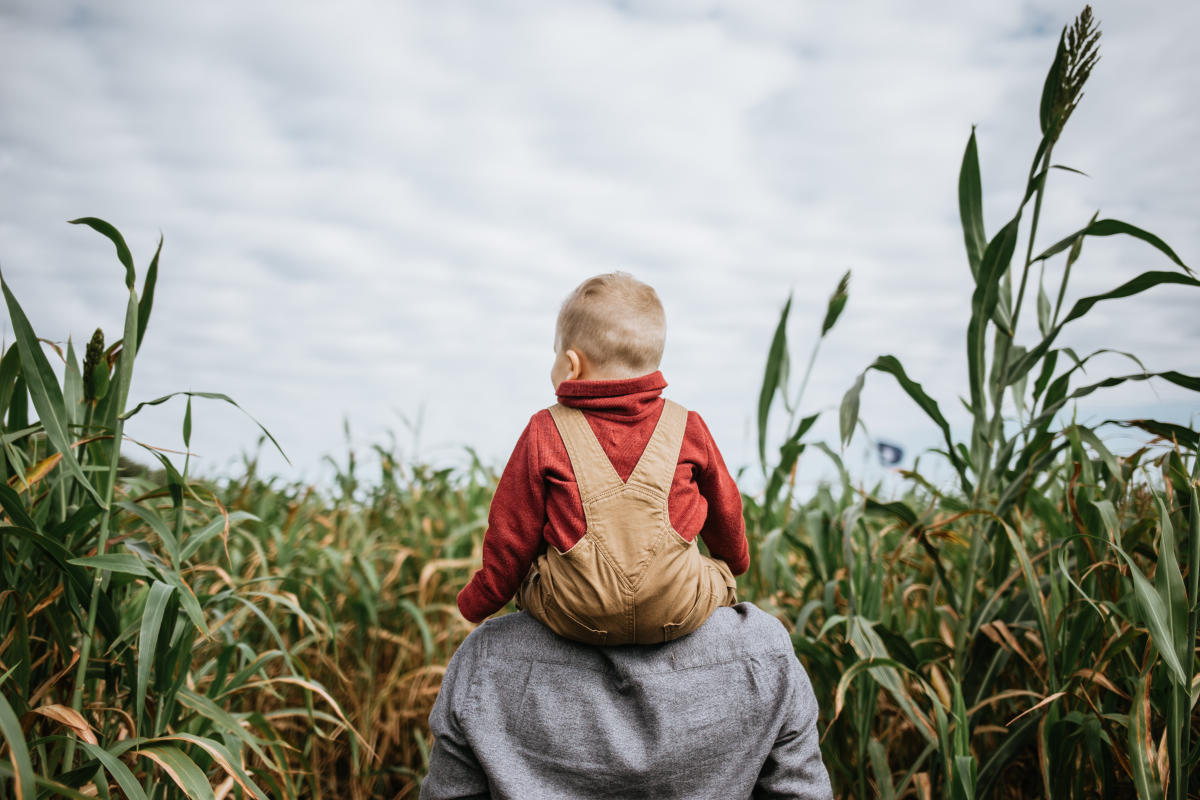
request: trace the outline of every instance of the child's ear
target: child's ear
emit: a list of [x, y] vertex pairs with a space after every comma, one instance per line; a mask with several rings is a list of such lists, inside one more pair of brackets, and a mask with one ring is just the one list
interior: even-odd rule
[[567, 349], [564, 355], [567, 358], [570, 365], [570, 369], [566, 379], [571, 380], [584, 378], [585, 362], [581, 354], [573, 349]]

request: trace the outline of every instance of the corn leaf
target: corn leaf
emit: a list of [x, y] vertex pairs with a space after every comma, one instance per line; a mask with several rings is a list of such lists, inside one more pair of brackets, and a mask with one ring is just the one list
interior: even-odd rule
[[130, 800], [147, 800], [147, 796], [131, 771], [119, 758], [102, 747], [84, 742], [82, 746], [90, 756], [100, 762], [104, 769], [117, 783], [121, 789]]
[[1182, 685], [1187, 685], [1188, 681], [1176, 650], [1175, 641], [1172, 635], [1172, 621], [1171, 612], [1160, 596], [1130, 556], [1116, 542], [1109, 542], [1109, 546], [1117, 552], [1128, 566], [1131, 580], [1133, 584], [1135, 604], [1143, 621], [1148, 628], [1152, 645], [1166, 664], [1172, 681]]
[[186, 391], [181, 391], [168, 394], [149, 401], [144, 401], [140, 403], [131, 410], [120, 415], [122, 420], [127, 420], [135, 415], [144, 408], [161, 404], [177, 396], [198, 397], [223, 401], [237, 408], [251, 420], [271, 442], [289, 464], [290, 462], [282, 448], [273, 436], [259, 421], [249, 414], [229, 396], [221, 393]]
[[173, 746], [157, 744], [142, 747], [136, 751], [139, 756], [149, 759], [158, 764], [174, 783], [179, 786], [190, 800], [216, 800], [213, 791], [205, 775], [191, 758], [181, 750]]
[[136, 719], [141, 723], [145, 718], [145, 700], [152, 665], [156, 656], [160, 629], [168, 602], [175, 589], [171, 586], [155, 580], [150, 586], [141, 620], [138, 649], [138, 664], [135, 697]]
[[960, 168], [958, 188], [960, 216], [969, 264], [973, 278], [978, 278], [979, 267], [986, 247], [986, 236], [984, 228], [982, 210], [981, 182], [974, 125], [972, 127]]
[[126, 270], [126, 287], [132, 291], [135, 283], [135, 270], [131, 254], [123, 237], [115, 227], [106, 221], [92, 217], [69, 220], [69, 224], [83, 224], [88, 226], [110, 239], [116, 248], [118, 259]]
[[790, 294], [782, 311], [773, 336], [769, 351], [758, 403], [758, 448], [762, 470], [766, 475], [766, 449], [767, 421], [771, 404], [775, 394], [779, 390], [781, 377], [785, 370], [785, 362], [787, 358], [786, 325], [792, 300]]
[[1154, 764], [1154, 752], [1150, 730], [1150, 704], [1149, 697], [1151, 676], [1148, 671], [1140, 677], [1129, 717], [1128, 734], [1128, 753], [1135, 786], [1140, 800], [1162, 800], [1163, 793]]
[[152, 308], [157, 279], [159, 258], [164, 238], [160, 235], [160, 239], [154, 255], [149, 265], [143, 285], [142, 295], [138, 306], [137, 345], [140, 349], [145, 333]]
[[34, 800], [36, 796], [33, 770], [27, 744], [17, 716], [3, 695], [0, 693], [0, 732], [3, 736], [16, 778], [15, 792], [18, 800]]
[[1143, 241], [1151, 245], [1167, 256], [1172, 261], [1191, 275], [1192, 271], [1165, 242], [1158, 237], [1140, 228], [1118, 220], [1110, 219], [1093, 220], [1086, 226], [1056, 243], [1034, 258], [1035, 261], [1047, 259], [1072, 246], [1076, 239], [1086, 236], [1107, 236], [1125, 234]]
[[22, 372], [32, 401], [48, 438], [57, 451], [63, 454], [63, 466], [92, 496], [103, 507], [105, 503], [95, 488], [85, 475], [73, 451], [68, 433], [69, 420], [65, 413], [65, 403], [62, 393], [49, 363], [39, 345], [38, 340], [23, 311], [6, 283], [0, 277], [0, 282], [8, 309], [22, 365]]
[[988, 244], [981, 259], [980, 268], [971, 302], [971, 316], [968, 324], [967, 337], [968, 371], [971, 407], [975, 416], [977, 428], [982, 427], [985, 421], [987, 403], [984, 389], [986, 377], [985, 356], [987, 323], [992, 317], [1000, 297], [1000, 286], [1002, 277], [1009, 268], [1016, 243], [1021, 215], [1019, 213], [1004, 226]]

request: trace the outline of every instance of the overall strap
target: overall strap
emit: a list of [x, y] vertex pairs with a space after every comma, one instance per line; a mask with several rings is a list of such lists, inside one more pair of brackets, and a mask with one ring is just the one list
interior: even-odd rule
[[585, 503], [594, 497], [612, 489], [622, 487], [623, 483], [600, 444], [581, 410], [555, 403], [549, 410], [566, 448], [580, 493], [581, 501]]
[[664, 400], [665, 404], [653, 433], [628, 482], [654, 488], [662, 492], [665, 496], [669, 495], [674, 478], [687, 420], [687, 409], [671, 400]]

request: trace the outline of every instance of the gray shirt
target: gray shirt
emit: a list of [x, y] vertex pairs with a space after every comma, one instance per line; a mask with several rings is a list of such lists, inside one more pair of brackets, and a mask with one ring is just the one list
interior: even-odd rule
[[721, 798], [769, 798], [832, 799], [832, 791], [818, 746], [817, 703], [808, 678], [781, 623], [750, 603], [718, 608], [703, 626], [688, 636], [665, 644], [595, 647], [562, 639], [523, 612], [491, 619], [469, 635], [450, 662], [429, 721], [436, 738], [420, 797], [424, 800], [451, 798]]

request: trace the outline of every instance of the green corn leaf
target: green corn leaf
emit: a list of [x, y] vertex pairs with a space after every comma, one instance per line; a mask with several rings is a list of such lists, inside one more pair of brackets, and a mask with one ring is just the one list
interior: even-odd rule
[[[73, 800], [95, 800], [95, 795], [86, 795], [70, 787], [56, 781], [46, 779], [35, 774], [34, 783], [40, 789], [47, 790], [49, 794], [43, 793], [43, 797], [59, 798], [64, 797]], [[16, 778], [17, 774], [8, 762], [0, 760], [0, 778]]]
[[0, 693], [0, 730], [16, 775], [16, 783], [15, 788], [17, 800], [35, 800], [36, 794], [34, 775], [27, 744], [18, 718], [4, 696]]
[[126, 269], [126, 287], [132, 291], [135, 284], [135, 270], [131, 254], [123, 237], [117, 229], [106, 221], [92, 217], [69, 220], [69, 224], [83, 224], [88, 226], [110, 239], [116, 248], [118, 258], [120, 262]]
[[986, 375], [985, 357], [987, 324], [992, 317], [1000, 298], [1000, 285], [1002, 276], [1008, 270], [1015, 247], [1020, 219], [1019, 212], [989, 243], [982, 257], [975, 290], [972, 297], [972, 310], [967, 333], [968, 372], [969, 378], [971, 406], [974, 413], [977, 429], [985, 425], [986, 409], [985, 387]]
[[878, 739], [871, 737], [868, 743], [868, 753], [871, 767], [875, 780], [876, 793], [880, 800], [895, 800], [896, 795], [888, 762], [886, 752]]
[[[954, 773], [952, 784], [951, 797], [955, 800], [976, 800], [976, 771], [977, 767], [975, 759], [972, 755], [956, 755], [953, 760], [953, 769]], [[965, 728], [965, 724], [959, 722], [959, 727]]]
[[180, 740], [192, 743], [210, 755], [224, 771], [240, 785], [244, 791], [248, 791], [260, 800], [270, 800], [258, 786], [253, 783], [241, 767], [238, 760], [227, 747], [215, 739], [203, 737], [188, 733], [177, 733], [165, 738]]
[[71, 338], [69, 336], [66, 350], [63, 383], [64, 407], [64, 417], [69, 426], [78, 426], [82, 420], [83, 382], [81, 373]]
[[[285, 594], [265, 592], [249, 591], [244, 595], [251, 598], [261, 598], [268, 601], [268, 607], [279, 606], [286, 608], [293, 614], [299, 624], [306, 626], [311, 630], [317, 630], [318, 626], [305, 610], [301, 607], [297, 601]], [[429, 642], [432, 646], [432, 630]], [[377, 588], [374, 593], [378, 594], [381, 588]]]
[[117, 783], [121, 789], [130, 800], [148, 800], [144, 791], [131, 771], [117, 756], [102, 748], [81, 740], [80, 744], [88, 755], [100, 762], [104, 769]]
[[1043, 260], [1053, 256], [1069, 247], [1079, 238], [1086, 236], [1107, 236], [1125, 234], [1146, 242], [1164, 254], [1173, 262], [1190, 274], [1193, 272], [1162, 239], [1140, 228], [1115, 219], [1099, 219], [1059, 241], [1037, 256], [1034, 260]]
[[[7, 426], [10, 430], [15, 429], [23, 429], [29, 426], [28, 416], [29, 394], [24, 376], [18, 375], [14, 384], [7, 411]], [[15, 461], [19, 460], [15, 452], [10, 449], [10, 456]], [[14, 346], [14, 350], [19, 349]]]
[[121, 508], [136, 516], [146, 522], [162, 542], [174, 566], [179, 566], [181, 562], [179, 544], [174, 534], [158, 514], [145, 505], [124, 501], [116, 504]]
[[[965, 494], [970, 495], [971, 490], [964, 460], [952, 439], [948, 422], [942, 414], [938, 405], [923, 389], [921, 385], [909, 377], [898, 359], [890, 354], [878, 357], [864, 372], [850, 392], [856, 393], [851, 402], [855, 405], [851, 408], [850, 431], [857, 422], [857, 393], [861, 391], [860, 383], [867, 370], [874, 370], [892, 375], [903, 389], [939, 428], [947, 445], [945, 453], [958, 474]], [[847, 399], [844, 397], [842, 405], [842, 423], [841, 428], [844, 441], [848, 441], [846, 434]]]
[[1060, 170], [1080, 175], [1086, 177], [1091, 177], [1088, 173], [1084, 171], [1064, 165], [1058, 164], [1053, 164], [1050, 168]]
[[185, 391], [181, 391], [168, 394], [149, 401], [144, 401], [140, 403], [131, 410], [121, 415], [121, 420], [128, 420], [146, 407], [159, 405], [177, 396], [198, 397], [223, 401], [237, 408], [251, 420], [275, 447], [288, 463], [291, 463], [282, 448], [272, 435], [259, 421], [249, 414], [229, 396], [222, 393]]
[[1034, 384], [1033, 393], [1033, 403], [1036, 404], [1041, 397], [1053, 375], [1057, 360], [1059, 350], [1051, 350], [1046, 356], [1042, 364], [1042, 368], [1040, 373]]
[[1196, 488], [1200, 481], [1200, 475], [1195, 474], [1200, 471], [1200, 458], [1196, 458], [1193, 479], [1189, 487], [1190, 503], [1190, 533], [1188, 538], [1190, 543], [1188, 562], [1189, 584], [1188, 596], [1192, 605], [1191, 629], [1190, 636], [1194, 639], [1197, 635], [1197, 625], [1200, 621], [1200, 491]]
[[865, 501], [866, 510], [873, 513], [889, 515], [904, 523], [907, 527], [911, 527], [917, 523], [918, 518], [916, 513], [903, 501], [880, 502], [868, 496]]
[[[180, 553], [181, 563], [186, 563], [198, 550], [206, 542], [223, 533], [225, 525], [225, 516], [217, 515], [202, 528], [189, 534], [182, 546]], [[245, 511], [237, 511], [229, 512], [228, 521], [231, 527], [243, 521], [260, 521], [258, 517]]]
[[1200, 288], [1200, 280], [1174, 272], [1163, 272], [1146, 272], [1108, 292], [1083, 298], [1077, 301], [1066, 318], [1052, 328], [1047, 336], [1020, 359], [1016, 360], [1008, 370], [1005, 380], [1007, 384], [1013, 383], [1032, 368], [1048, 350], [1063, 327], [1069, 322], [1081, 317], [1099, 302], [1111, 299], [1117, 299], [1134, 295], [1160, 285], [1171, 284], [1190, 286]]
[[162, 579], [178, 590], [180, 604], [195, 627], [203, 636], [208, 637], [210, 633], [205, 619], [203, 610], [195, 593], [178, 572], [168, 570], [163, 572]]
[[116, 363], [113, 378], [113, 383], [109, 391], [113, 396], [113, 401], [109, 409], [108, 424], [113, 431], [119, 430], [118, 424], [125, 419], [122, 412], [127, 402], [137, 350], [137, 310], [138, 302], [136, 292], [130, 288], [126, 311], [124, 333], [121, 350]]
[[1051, 310], [1049, 298], [1045, 291], [1041, 279], [1039, 279], [1036, 301], [1037, 311], [1037, 317], [1040, 334], [1044, 337], [1048, 334], [1051, 324]]
[[135, 702], [137, 720], [141, 725], [145, 718], [145, 700], [152, 665], [158, 650], [157, 645], [161, 626], [168, 602], [175, 589], [171, 586], [155, 580], [150, 586], [141, 620], [139, 639]]
[[1116, 542], [1109, 542], [1109, 546], [1113, 548], [1127, 564], [1133, 586], [1135, 604], [1143, 621], [1149, 631], [1151, 642], [1167, 667], [1172, 681], [1184, 686], [1188, 684], [1187, 678], [1177, 653], [1173, 636], [1171, 611], [1129, 555]]
[[1005, 522], [996, 518], [1004, 531], [1017, 558], [1025, 581], [1025, 587], [1034, 609], [1043, 648], [1048, 667], [1051, 689], [1057, 691], [1058, 687], [1057, 671], [1055, 667], [1057, 657], [1055, 640], [1048, 618], [1045, 600], [1037, 576], [1021, 535]]
[[1077, 425], [1072, 427], [1082, 440], [1092, 447], [1115, 480], [1122, 481], [1122, 472], [1116, 458], [1096, 435], [1092, 429]]
[[40, 420], [52, 445], [63, 456], [61, 464], [103, 508], [104, 501], [93, 485], [87, 478], [74, 454], [68, 429], [69, 419], [65, 412], [65, 402], [59, 386], [49, 363], [26, 316], [6, 283], [0, 277], [0, 284], [9, 310], [11, 322], [20, 354], [23, 375], [31, 398]]
[[826, 312], [821, 329], [822, 339], [834, 325], [845, 307], [848, 297], [848, 284], [851, 272], [847, 271], [840, 280], [834, 292], [829, 299]]
[[142, 297], [138, 305], [137, 345], [140, 349], [145, 333], [152, 308], [157, 279], [159, 258], [164, 238], [160, 235], [160, 239], [154, 255], [149, 265], [143, 285]]
[[1101, 425], [1112, 424], [1123, 427], [1136, 427], [1161, 438], [1192, 450], [1200, 449], [1200, 432], [1191, 429], [1178, 424], [1149, 419], [1136, 419], [1122, 420], [1111, 419], [1103, 421]]
[[192, 427], [192, 399], [190, 396], [187, 398], [185, 414], [182, 427], [182, 436], [185, 448], [186, 449], [190, 447], [190, 443]]
[[255, 755], [271, 769], [277, 771], [279, 768], [263, 747], [264, 742], [249, 731], [239, 720], [224, 708], [205, 695], [195, 693], [185, 687], [178, 692], [177, 698], [181, 705], [192, 710], [214, 723], [223, 734], [229, 734], [237, 738], [253, 751]]
[[142, 559], [135, 555], [129, 554], [108, 554], [84, 557], [71, 559], [68, 563], [81, 567], [133, 575], [148, 578], [154, 577]]
[[780, 447], [780, 456], [778, 462], [771, 472], [764, 495], [764, 509], [769, 507], [777, 497], [784, 482], [790, 475], [793, 467], [807, 445], [799, 441], [819, 417], [819, 413], [808, 416], [802, 419], [796, 429]]
[[10, 346], [0, 359], [0, 424], [2, 424], [7, 414], [20, 374], [21, 365], [19, 348], [15, 346]]
[[190, 800], [216, 800], [213, 791], [204, 773], [188, 755], [178, 748], [167, 745], [157, 744], [139, 748], [138, 755], [151, 760], [159, 765], [172, 781], [179, 786]]
[[980, 265], [986, 245], [986, 239], [982, 211], [981, 182], [974, 125], [972, 128], [960, 167], [958, 188], [960, 216], [969, 264], [973, 278], [977, 279]]
[[765, 446], [767, 431], [767, 421], [771, 404], [776, 392], [780, 387], [780, 379], [785, 369], [786, 353], [786, 325], [792, 300], [791, 294], [785, 303], [774, 333], [768, 356], [758, 403], [758, 447], [761, 465], [764, 475], [766, 474], [766, 453]]
[[[32, 529], [15, 526], [0, 526], [0, 535], [9, 535], [26, 540], [33, 544], [57, 566], [65, 584], [74, 595], [76, 602], [68, 604], [68, 608], [82, 620], [91, 590], [91, 582], [87, 573], [83, 568], [70, 563], [74, 555], [64, 548], [62, 544]], [[102, 634], [110, 640], [114, 640], [120, 635], [119, 622], [107, 594], [101, 593], [99, 597], [99, 604], [97, 620]]]
[[[929, 720], [920, 710], [900, 677], [901, 672], [909, 672], [916, 680], [924, 682], [919, 673], [912, 673], [902, 664], [891, 657], [882, 641], [869, 622], [860, 617], [851, 617], [847, 622], [847, 637], [855, 651], [863, 660], [856, 663], [846, 674], [851, 674], [859, 664], [864, 664], [871, 677], [890, 694], [900, 709], [918, 731], [924, 734], [927, 740], [932, 741], [934, 737]], [[844, 702], [845, 688], [839, 680], [838, 691]]]
[[1076, 302], [1071, 311], [1059, 326], [1085, 315], [1096, 303], [1106, 300], [1131, 296], [1162, 284], [1175, 284], [1200, 288], [1200, 280], [1174, 272], [1148, 271], [1104, 294], [1083, 298]]
[[[1027, 385], [1027, 375], [1023, 375], [1009, 387], [1020, 416], [1024, 416]], [[1027, 350], [1023, 346], [1014, 344], [1010, 348], [1008, 359], [1013, 360], [1021, 358]]]
[[425, 612], [411, 601], [403, 598], [400, 602], [400, 608], [407, 613], [417, 626], [421, 637], [424, 654], [424, 663], [428, 665], [432, 662], [435, 644], [433, 634], [428, 622]]
[[[1086, 396], [1098, 390], [1131, 381], [1142, 381], [1154, 378], [1162, 378], [1174, 384], [1190, 390], [1200, 392], [1200, 377], [1190, 376], [1174, 371], [1168, 371], [1159, 373], [1140, 373], [1111, 377], [1079, 388], [1067, 395], [1062, 395], [1050, 400], [1054, 389], [1053, 384], [1041, 414], [1031, 420], [1022, 428], [1022, 432], [1036, 429], [1044, 424], [1048, 424], [1063, 406], [1071, 400]], [[1062, 381], [1062, 386], [1065, 391], [1066, 383], [1065, 374], [1054, 382]]]
[[9, 517], [16, 525], [32, 530], [36, 530], [40, 527], [28, 514], [20, 497], [12, 488], [0, 482], [0, 506]]
[[843, 446], [849, 443], [857, 424], [860, 404], [860, 397], [864, 384], [866, 372], [860, 373], [852, 387], [845, 393], [839, 411], [839, 419], [840, 435]]
[[[1161, 532], [1158, 563], [1155, 572], [1155, 587], [1166, 613], [1166, 627], [1171, 637], [1170, 642], [1174, 644], [1179, 664], [1191, 664], [1195, 640], [1190, 636], [1188, 617], [1188, 604], [1182, 575], [1176, 551], [1176, 537], [1169, 513], [1161, 497], [1156, 493], [1155, 497]], [[1186, 688], [1191, 676], [1189, 667], [1180, 685]]]

